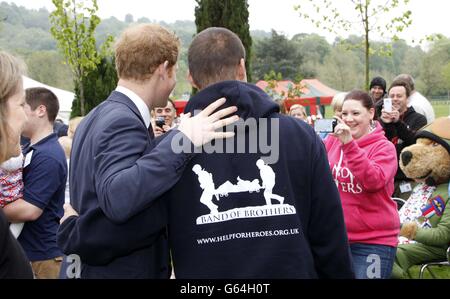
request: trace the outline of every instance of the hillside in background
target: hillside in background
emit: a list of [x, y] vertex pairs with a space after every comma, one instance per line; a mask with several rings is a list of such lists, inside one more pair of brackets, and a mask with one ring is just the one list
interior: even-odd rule
[[[285, 36], [276, 32], [259, 31], [251, 31], [254, 42], [252, 69], [253, 80], [257, 81], [273, 71], [285, 79], [297, 80], [303, 78], [317, 78], [337, 90], [349, 90], [355, 88], [363, 88], [364, 55], [362, 51], [348, 45], [356, 46], [362, 42], [362, 37], [352, 36], [344, 40], [347, 46], [342, 46], [338, 38], [333, 44], [328, 43], [325, 38], [316, 34], [308, 34], [300, 33], [289, 39]], [[56, 43], [50, 33], [49, 13], [46, 9], [32, 10], [12, 4], [0, 2], [0, 49], [6, 50], [22, 57], [28, 65], [28, 73], [31, 78], [53, 86], [73, 91], [73, 83], [69, 68], [63, 63], [63, 59], [56, 48]], [[447, 97], [450, 89], [450, 39], [444, 38], [431, 45], [430, 50], [425, 52], [418, 46], [412, 47], [401, 40], [391, 44], [372, 42], [373, 47], [392, 46], [392, 56], [371, 56], [371, 76], [381, 75], [389, 82], [399, 73], [410, 73], [415, 77], [417, 88], [429, 97]], [[117, 37], [124, 28], [134, 23], [156, 22], [174, 31], [180, 38], [182, 46], [177, 75], [178, 83], [174, 93], [177, 99], [192, 91], [186, 79], [187, 69], [187, 49], [196, 31], [195, 23], [191, 21], [177, 21], [173, 23], [159, 22], [145, 18], [134, 19], [133, 15], [127, 15], [123, 21], [113, 17], [104, 19], [97, 29], [96, 35], [98, 43], [102, 43], [108, 34]]]
[[[57, 50], [55, 41], [50, 33], [49, 12], [45, 8], [37, 10], [31, 10], [1, 1], [0, 6], [0, 20], [4, 21], [0, 23], [0, 49], [6, 50], [22, 57], [28, 65], [28, 75], [34, 79], [53, 86], [69, 90], [73, 90], [72, 76], [69, 69], [63, 62], [64, 60]], [[182, 44], [182, 48], [181, 59], [179, 65], [179, 74], [178, 78], [179, 82], [176, 92], [177, 96], [181, 96], [185, 91], [189, 92], [190, 88], [188, 83], [185, 79], [187, 71], [186, 56], [187, 48], [191, 41], [196, 31], [195, 23], [191, 21], [176, 21], [175, 23], [169, 24], [162, 22], [158, 22], [162, 25], [174, 31], [180, 39]], [[103, 43], [108, 35], [116, 37], [127, 27], [132, 23], [141, 23], [156, 22], [143, 17], [135, 21], [128, 15], [125, 21], [121, 21], [114, 17], [102, 20], [102, 23], [97, 27], [96, 38], [99, 44]]]

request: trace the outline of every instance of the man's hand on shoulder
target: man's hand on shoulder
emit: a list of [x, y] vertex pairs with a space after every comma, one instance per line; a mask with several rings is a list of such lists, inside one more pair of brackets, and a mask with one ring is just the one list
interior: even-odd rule
[[79, 215], [73, 208], [69, 203], [65, 203], [64, 206], [64, 214], [62, 218], [60, 220], [60, 224], [61, 224], [70, 217], [73, 216], [79, 216]]
[[191, 117], [190, 113], [181, 116], [178, 130], [185, 134], [196, 147], [203, 145], [214, 139], [220, 139], [234, 137], [234, 132], [216, 132], [216, 130], [220, 129], [237, 121], [239, 117], [235, 115], [224, 119], [221, 119], [237, 111], [237, 107], [233, 106], [220, 110], [213, 114], [213, 112], [226, 102], [226, 98], [221, 98], [210, 105], [194, 117]]

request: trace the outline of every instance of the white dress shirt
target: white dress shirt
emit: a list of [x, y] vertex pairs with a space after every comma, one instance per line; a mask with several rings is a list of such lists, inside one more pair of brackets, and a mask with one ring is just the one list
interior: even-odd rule
[[140, 98], [137, 94], [130, 90], [122, 86], [116, 86], [118, 87], [114, 90], [121, 93], [128, 97], [136, 106], [138, 109], [144, 121], [147, 128], [149, 128], [151, 120], [150, 113], [150, 111], [148, 107], [142, 98]]

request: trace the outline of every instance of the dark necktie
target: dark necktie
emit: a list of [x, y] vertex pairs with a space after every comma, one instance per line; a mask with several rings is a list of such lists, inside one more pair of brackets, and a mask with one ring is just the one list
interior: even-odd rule
[[148, 129], [148, 130], [151, 140], [155, 139], [154, 133], [152, 127], [151, 123]]

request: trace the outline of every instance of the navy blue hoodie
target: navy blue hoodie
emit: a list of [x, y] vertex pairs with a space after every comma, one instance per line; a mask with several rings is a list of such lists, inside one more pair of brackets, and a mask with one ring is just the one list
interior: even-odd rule
[[[220, 97], [227, 97], [225, 106], [238, 106], [238, 114], [243, 120], [254, 123], [244, 129], [236, 129], [237, 134], [233, 140], [235, 149], [221, 154], [220, 149], [225, 150], [227, 146], [216, 146], [216, 151], [198, 154], [190, 161], [178, 183], [166, 194], [169, 205], [169, 236], [175, 272], [177, 278], [336, 278], [353, 278], [348, 245], [339, 195], [331, 176], [326, 153], [323, 145], [310, 126], [299, 120], [279, 114], [279, 107], [262, 90], [253, 85], [236, 81], [226, 81], [211, 86], [201, 91], [188, 102], [185, 112], [193, 112], [202, 109]], [[273, 146], [271, 154], [267, 152], [268, 145]], [[279, 153], [278, 160], [275, 151], [276, 147]]]

